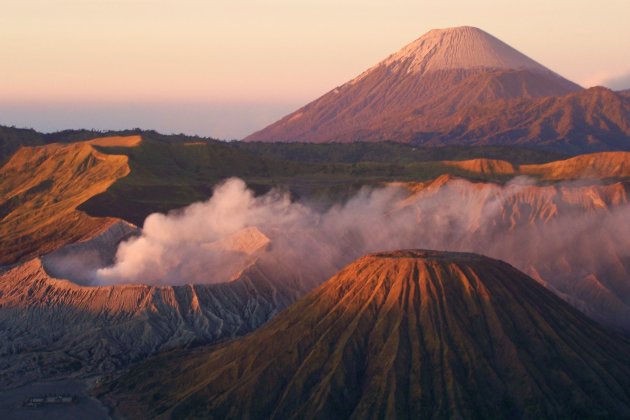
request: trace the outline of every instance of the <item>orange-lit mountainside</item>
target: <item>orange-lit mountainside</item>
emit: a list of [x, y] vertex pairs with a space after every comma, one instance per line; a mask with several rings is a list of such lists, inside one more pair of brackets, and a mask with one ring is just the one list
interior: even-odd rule
[[93, 146], [114, 146], [133, 147], [141, 141], [139, 136], [123, 138], [114, 137], [72, 144], [53, 144], [43, 147], [23, 147], [0, 170], [0, 246], [2, 250], [0, 264], [5, 264], [23, 258], [51, 251], [61, 246], [87, 238], [107, 228], [117, 222], [110, 218], [93, 218], [76, 210], [79, 205], [94, 196], [103, 192], [118, 179], [127, 175], [130, 171], [127, 157], [100, 153]]
[[630, 102], [626, 95], [599, 87], [586, 90], [542, 66], [486, 32], [473, 27], [459, 27], [431, 31], [353, 79], [269, 126], [246, 137], [246, 141], [283, 142], [317, 142], [394, 141], [433, 146], [456, 144], [481, 145], [519, 145], [575, 153], [610, 150], [630, 150]]
[[137, 366], [101, 391], [117, 413], [133, 418], [498, 418], [559, 418], [624, 417], [630, 414], [630, 341], [625, 337], [609, 333], [509, 264], [473, 254], [410, 250], [372, 254], [355, 261], [253, 334], [213, 349], [168, 353]]
[[[279, 254], [277, 250], [288, 244], [297, 249], [308, 246], [313, 256], [332, 252], [307, 226], [287, 230], [253, 225], [204, 245], [208, 258], [221, 258], [227, 269], [209, 272], [203, 284], [180, 279], [174, 284], [152, 284], [152, 278], [140, 279], [134, 284], [97, 284], [83, 274], [112, 263], [119, 243], [140, 234], [141, 227], [113, 215], [126, 205], [158, 211], [165, 202], [170, 206], [185, 205], [187, 201], [171, 201], [155, 191], [186, 191], [185, 200], [198, 200], [199, 177], [207, 175], [209, 184], [227, 176], [248, 176], [248, 168], [275, 167], [277, 160], [265, 161], [215, 143], [190, 146], [191, 141], [161, 142], [146, 136], [116, 136], [69, 144], [55, 144], [19, 149], [2, 169], [2, 188], [13, 192], [21, 183], [45, 184], [42, 188], [8, 197], [14, 204], [1, 219], [3, 250], [12, 250], [24, 243], [28, 252], [2, 254], [10, 264], [0, 268], [0, 313], [2, 386], [12, 386], [47, 378], [71, 376], [80, 378], [119, 371], [155, 353], [175, 348], [218, 342], [251, 332], [328, 278], [348, 262], [390, 242], [372, 243], [381, 233], [362, 232], [363, 239], [350, 229], [333, 246], [343, 251], [324, 260]], [[280, 177], [311, 186], [309, 200], [319, 199], [329, 183], [365, 182], [373, 188], [397, 188], [399, 192], [383, 205], [389, 221], [399, 219], [404, 224], [395, 244], [484, 253], [510, 262], [587, 315], [609, 328], [630, 331], [630, 265], [623, 251], [623, 212], [627, 203], [630, 154], [623, 151], [585, 155], [539, 164], [485, 158], [415, 162], [413, 174], [384, 176], [379, 165], [349, 178], [344, 170], [357, 164], [336, 164], [334, 172], [327, 165], [282, 161], [294, 173]], [[573, 223], [586, 225], [593, 220], [607, 220], [595, 228], [576, 230]], [[97, 198], [91, 209], [107, 217], [90, 217], [81, 209]], [[322, 181], [321, 169], [333, 173]], [[524, 185], [510, 180], [529, 177]], [[561, 242], [570, 231], [572, 239]], [[186, 164], [195, 169], [189, 176]], [[231, 172], [243, 164], [242, 172]]]
[[[0, 126], [0, 418], [268, 418], [630, 418], [630, 92], [578, 86], [478, 28], [460, 27], [431, 31], [359, 76], [241, 142], [137, 129], [113, 131], [77, 130], [43, 133], [30, 129]], [[77, 405], [32, 408], [21, 403], [45, 389], [77, 394]]]

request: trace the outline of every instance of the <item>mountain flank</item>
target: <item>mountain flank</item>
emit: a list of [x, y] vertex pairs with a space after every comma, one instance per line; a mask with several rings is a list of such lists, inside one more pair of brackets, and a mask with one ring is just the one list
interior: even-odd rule
[[608, 332], [530, 278], [503, 262], [472, 254], [411, 250], [372, 254], [355, 261], [303, 299], [248, 336], [215, 348], [169, 353], [141, 364], [105, 388], [101, 397], [114, 406], [118, 414], [132, 417], [187, 418], [482, 418], [617, 417], [630, 415], [630, 342], [625, 338]]
[[371, 142], [392, 141], [431, 146], [460, 145], [517, 145], [573, 154], [610, 150], [630, 150], [630, 101], [627, 95], [599, 87], [586, 90], [555, 73], [482, 30], [470, 27], [459, 27], [431, 31], [353, 79], [267, 127], [246, 137], [245, 141], [326, 143], [367, 141]]

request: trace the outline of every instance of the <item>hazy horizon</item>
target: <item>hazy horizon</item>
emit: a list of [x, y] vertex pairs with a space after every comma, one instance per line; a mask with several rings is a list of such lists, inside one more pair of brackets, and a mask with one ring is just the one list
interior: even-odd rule
[[154, 130], [164, 134], [184, 134], [228, 140], [240, 139], [253, 132], [273, 122], [302, 104], [298, 102], [282, 103], [236, 102], [201, 102], [179, 103], [152, 102], [98, 103], [22, 103], [14, 104], [0, 102], [0, 125], [34, 129], [41, 132], [50, 133], [70, 129], [119, 130], [140, 128], [146, 130]]
[[616, 89], [630, 88], [630, 60], [624, 40], [630, 39], [630, 28], [625, 21], [630, 14], [630, 2], [611, 0], [600, 6], [584, 0], [512, 2], [450, 0], [435, 5], [399, 0], [393, 2], [310, 0], [297, 4], [286, 0], [213, 2], [190, 0], [174, 3], [163, 0], [56, 0], [9, 0], [0, 17], [0, 51], [5, 61], [0, 72], [0, 123], [50, 132], [68, 128], [118, 129], [137, 127], [230, 139], [240, 138], [272, 122], [348, 80], [431, 29], [467, 25], [479, 27], [565, 77], [584, 86], [602, 85]]

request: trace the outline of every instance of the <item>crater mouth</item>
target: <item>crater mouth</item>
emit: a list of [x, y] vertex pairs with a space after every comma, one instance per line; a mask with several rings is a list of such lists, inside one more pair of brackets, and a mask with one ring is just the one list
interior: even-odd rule
[[[89, 240], [73, 243], [42, 257], [42, 265], [46, 273], [54, 279], [66, 280], [80, 286], [142, 285], [159, 286], [178, 286], [190, 284], [198, 285], [215, 284], [235, 281], [249, 268], [253, 266], [265, 252], [271, 248], [271, 240], [255, 227], [247, 227], [214, 241], [200, 244], [199, 248], [203, 255], [203, 262], [192, 259], [178, 263], [176, 273], [167, 273], [155, 271], [155, 275], [142, 276], [136, 279], [131, 279], [126, 274], [125, 267], [117, 267], [117, 254], [126, 242], [142, 236], [142, 230], [125, 222], [118, 222], [99, 235]], [[200, 265], [213, 268], [200, 279], [198, 272], [203, 271]]]
[[43, 267], [46, 273], [54, 278], [67, 280], [81, 286], [97, 286], [95, 277], [88, 273], [94, 273], [101, 268], [113, 265], [118, 246], [122, 242], [140, 234], [140, 228], [127, 222], [119, 221], [100, 234], [91, 239], [70, 244], [41, 257]]
[[391, 259], [401, 259], [405, 258], [442, 261], [479, 261], [490, 258], [475, 253], [446, 251], [419, 249], [406, 249], [402, 250], [399, 250], [387, 252], [381, 252], [370, 254], [369, 256], [374, 258]]

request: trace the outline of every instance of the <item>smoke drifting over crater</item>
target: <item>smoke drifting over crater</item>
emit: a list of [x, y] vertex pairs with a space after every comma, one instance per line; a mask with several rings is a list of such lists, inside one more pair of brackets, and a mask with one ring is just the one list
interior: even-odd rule
[[[322, 213], [300, 203], [292, 202], [289, 195], [275, 190], [257, 198], [240, 179], [231, 179], [216, 187], [212, 198], [168, 215], [154, 214], [146, 219], [141, 235], [120, 244], [113, 266], [99, 269], [90, 275], [98, 284], [129, 283], [167, 284], [212, 283], [227, 281], [236, 276], [251, 260], [259, 258], [280, 261], [298, 271], [306, 266], [310, 269], [317, 267], [340, 267], [349, 258], [380, 245], [386, 249], [397, 244], [394, 233], [405, 228], [406, 219], [399, 221], [388, 216], [393, 204], [406, 197], [402, 188], [387, 188], [363, 191], [343, 205], [336, 206]], [[321, 273], [325, 276], [333, 273]]]
[[[268, 267], [276, 265], [285, 278], [316, 278], [315, 283], [322, 282], [346, 264], [366, 253], [411, 248], [474, 252], [504, 260], [551, 287], [577, 306], [588, 312], [606, 313], [605, 317], [619, 324], [630, 314], [630, 251], [630, 209], [623, 184], [595, 185], [560, 184], [540, 186], [525, 178], [518, 178], [505, 185], [471, 183], [464, 180], [441, 179], [412, 189], [396, 186], [361, 190], [354, 198], [321, 212], [300, 202], [292, 202], [287, 194], [276, 191], [257, 197], [238, 179], [230, 179], [217, 186], [212, 198], [167, 215], [153, 214], [147, 218], [140, 235], [122, 242], [118, 248], [112, 265], [84, 271], [81, 282], [96, 285], [135, 283], [170, 285], [194, 283], [208, 284], [234, 280], [250, 265], [265, 262]], [[54, 263], [58, 268], [72, 260], [75, 273], [80, 252], [59, 259]]]

